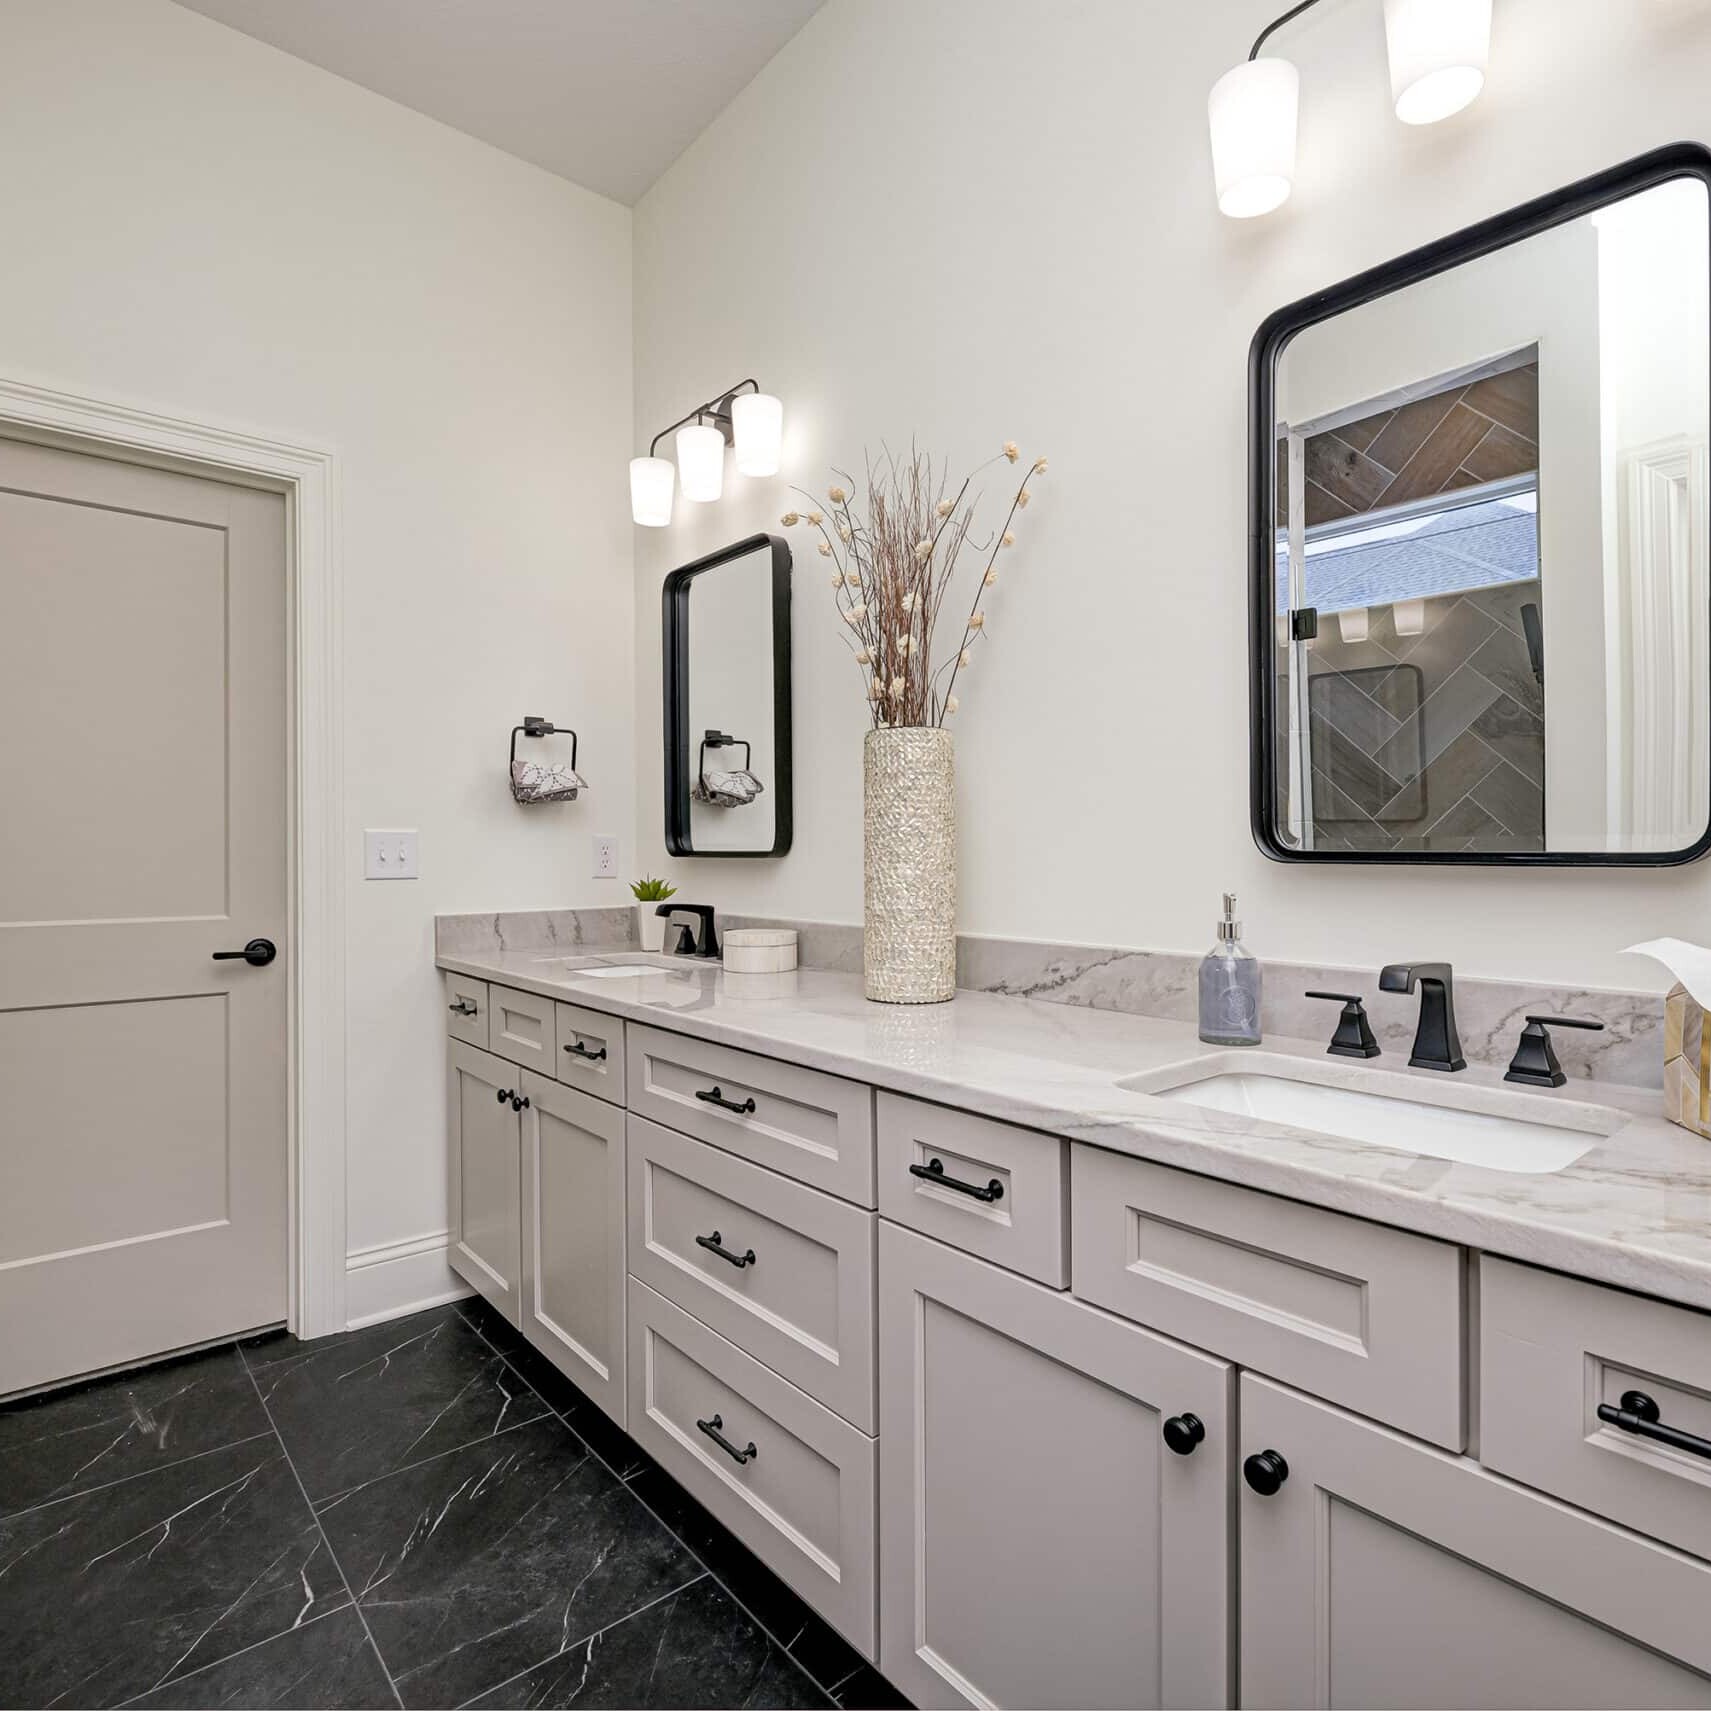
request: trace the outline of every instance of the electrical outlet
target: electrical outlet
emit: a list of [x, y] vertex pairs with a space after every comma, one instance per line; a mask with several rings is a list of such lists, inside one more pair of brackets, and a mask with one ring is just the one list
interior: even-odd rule
[[418, 878], [418, 834], [416, 830], [370, 830], [364, 833], [365, 880], [412, 879]]
[[619, 869], [619, 854], [618, 839], [614, 836], [596, 834], [593, 838], [593, 858], [592, 875], [597, 878], [617, 878]]

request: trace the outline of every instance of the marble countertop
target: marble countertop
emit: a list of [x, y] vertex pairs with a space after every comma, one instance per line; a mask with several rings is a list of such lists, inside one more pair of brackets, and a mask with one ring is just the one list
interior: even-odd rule
[[[1692, 1305], [1711, 1308], [1711, 1143], [1665, 1121], [1657, 1093], [1607, 1086], [1526, 1092], [1504, 1085], [1497, 1070], [1473, 1068], [1452, 1077], [1414, 1069], [1389, 1053], [1372, 1066], [1325, 1056], [1324, 1043], [1268, 1037], [1260, 1049], [1239, 1054], [1235, 1067], [1261, 1070], [1260, 1053], [1315, 1066], [1315, 1078], [1359, 1088], [1380, 1074], [1418, 1100], [1548, 1119], [1598, 1137], [1582, 1159], [1553, 1174], [1519, 1174], [1433, 1158], [1172, 1102], [1116, 1084], [1142, 1074], [1158, 1082], [1220, 1053], [1182, 1023], [984, 993], [960, 992], [950, 1004], [917, 1007], [869, 1004], [852, 974], [810, 969], [775, 975], [730, 975], [717, 965], [588, 946], [575, 955], [503, 950], [438, 956], [437, 966], [659, 1027], [771, 1056], [1195, 1172]], [[642, 962], [653, 971], [637, 977], [601, 978], [601, 967]]]

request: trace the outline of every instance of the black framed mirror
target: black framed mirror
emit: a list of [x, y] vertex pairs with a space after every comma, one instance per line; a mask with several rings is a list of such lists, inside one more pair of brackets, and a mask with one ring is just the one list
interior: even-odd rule
[[1277, 861], [1660, 866], [1696, 859], [1711, 847], [1711, 150], [1684, 143], [1660, 149], [1277, 310], [1261, 327], [1250, 352], [1251, 818], [1259, 848]]
[[788, 852], [792, 837], [791, 622], [791, 552], [783, 538], [760, 533], [672, 571], [663, 586], [665, 834], [672, 856], [771, 857]]

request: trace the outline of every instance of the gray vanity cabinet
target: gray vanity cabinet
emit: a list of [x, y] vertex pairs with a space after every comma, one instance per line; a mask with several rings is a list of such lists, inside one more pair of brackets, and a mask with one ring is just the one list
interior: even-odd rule
[[626, 1421], [625, 1348], [625, 1183], [624, 1112], [619, 1106], [525, 1070], [521, 1082], [530, 1103], [523, 1113], [520, 1306], [522, 1333], [621, 1427]]
[[[881, 1671], [920, 1707], [1195, 1707], [1228, 1705], [1231, 1369], [1228, 1365], [936, 1242], [884, 1222], [880, 1228], [881, 1474]], [[1168, 1417], [1197, 1418], [1204, 1435], [1186, 1454], [1173, 1453], [1162, 1436]]]
[[1711, 1566], [1498, 1477], [1464, 1457], [1453, 1456], [1246, 1373], [1241, 1378], [1241, 1455], [1275, 1451], [1287, 1464], [1287, 1476], [1270, 1496], [1239, 1485], [1241, 1704], [1269, 1707], [1557, 1707], [1704, 1707], [1711, 1702]]
[[447, 1104], [449, 1225], [448, 1260], [454, 1270], [514, 1324], [521, 1322], [520, 1166], [522, 1071], [517, 1065], [456, 1039], [447, 1040]]

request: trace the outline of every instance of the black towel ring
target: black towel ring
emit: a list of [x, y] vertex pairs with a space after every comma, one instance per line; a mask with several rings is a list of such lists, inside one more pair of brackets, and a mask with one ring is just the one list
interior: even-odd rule
[[705, 775], [705, 755], [709, 746], [716, 749], [728, 746], [743, 746], [745, 753], [741, 770], [748, 771], [750, 767], [751, 744], [747, 741], [716, 730], [707, 730], [698, 750], [698, 775], [701, 788], [704, 793], [709, 792]]
[[517, 739], [519, 735], [529, 738], [539, 738], [554, 734], [568, 734], [572, 740], [570, 768], [573, 773], [576, 769], [577, 733], [568, 727], [557, 726], [552, 722], [536, 716], [525, 716], [522, 724], [512, 728], [510, 742], [510, 762], [513, 768], [516, 762]]

